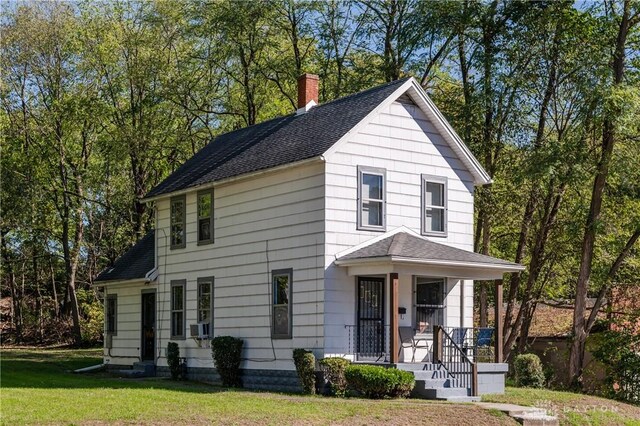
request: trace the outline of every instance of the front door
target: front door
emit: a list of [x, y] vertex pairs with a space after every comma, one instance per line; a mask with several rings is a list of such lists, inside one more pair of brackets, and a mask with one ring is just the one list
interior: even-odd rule
[[379, 358], [385, 354], [385, 336], [384, 313], [384, 286], [385, 282], [384, 278], [366, 277], [358, 277], [358, 307], [357, 336], [358, 356], [361, 358]]
[[142, 347], [141, 356], [142, 360], [154, 360], [155, 348], [155, 292], [142, 293]]

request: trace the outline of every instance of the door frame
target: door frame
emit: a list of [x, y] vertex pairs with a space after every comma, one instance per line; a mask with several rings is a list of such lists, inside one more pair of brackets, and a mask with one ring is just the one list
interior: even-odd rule
[[154, 327], [153, 350], [153, 354], [152, 361], [156, 364], [156, 355], [158, 334], [157, 325], [158, 320], [157, 315], [157, 294], [156, 289], [142, 289], [140, 295], [141, 293], [140, 305], [141, 309], [140, 314], [140, 360], [144, 362], [144, 346], [145, 342], [144, 331], [144, 296], [150, 294], [154, 294]]
[[[387, 284], [387, 276], [383, 275], [374, 275], [368, 276], [360, 275], [355, 277], [356, 296], [355, 300], [356, 306], [355, 312], [356, 320], [356, 358], [360, 357], [361, 350], [360, 345], [360, 335], [361, 319], [362, 321], [360, 310], [360, 284], [361, 280], [372, 280], [381, 281], [380, 291], [381, 289], [381, 316], [380, 318], [382, 330], [380, 346], [381, 344], [382, 355], [386, 352], [387, 342], [386, 330], [387, 316], [387, 308], [385, 304], [386, 300]], [[378, 360], [382, 357], [379, 355]]]

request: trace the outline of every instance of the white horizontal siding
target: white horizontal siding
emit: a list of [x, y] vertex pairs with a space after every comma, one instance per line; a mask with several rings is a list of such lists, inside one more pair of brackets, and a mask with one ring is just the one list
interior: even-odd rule
[[[170, 204], [168, 199], [157, 201], [157, 228], [165, 231], [158, 232], [159, 266], [158, 295], [159, 365], [166, 365], [164, 349], [170, 337], [169, 283], [173, 280], [186, 279], [186, 325], [195, 324], [197, 316], [197, 278], [214, 276], [214, 335], [230, 335], [245, 339], [243, 368], [292, 368], [292, 349], [299, 347], [322, 348], [323, 325], [324, 191], [324, 168], [322, 164], [314, 164], [266, 174], [260, 177], [219, 186], [214, 189], [214, 244], [197, 246], [196, 192], [186, 194], [186, 227], [187, 245], [185, 249], [170, 250], [168, 237]], [[271, 270], [293, 268], [292, 303], [293, 339], [271, 339], [270, 317], [271, 313]], [[212, 363], [208, 343], [201, 348], [189, 337], [184, 340], [176, 340], [192, 366], [211, 367]]]
[[[344, 269], [333, 266], [335, 254], [379, 235], [379, 232], [357, 230], [357, 166], [364, 166], [386, 169], [386, 230], [404, 226], [421, 233], [421, 174], [447, 177], [448, 234], [446, 238], [430, 237], [434, 241], [470, 251], [473, 246], [473, 177], [457, 156], [418, 107], [394, 102], [365, 125], [349, 136], [348, 140], [326, 159], [326, 204], [325, 341], [326, 352], [338, 354], [346, 338], [344, 324], [355, 324], [356, 314], [356, 286], [354, 277], [349, 277]], [[452, 325], [460, 324], [460, 293], [461, 281], [452, 280], [448, 283], [445, 318]], [[408, 275], [400, 275], [399, 304], [407, 308], [408, 314], [400, 321], [401, 325], [412, 325], [412, 278]], [[472, 324], [473, 281], [465, 281], [465, 323]]]
[[116, 295], [117, 299], [116, 334], [112, 336], [112, 347], [110, 351], [105, 348], [104, 353], [105, 364], [131, 365], [138, 360], [140, 355], [141, 335], [141, 291], [144, 287], [140, 285], [133, 286], [119, 287], [107, 287], [105, 294], [105, 298], [111, 295]]

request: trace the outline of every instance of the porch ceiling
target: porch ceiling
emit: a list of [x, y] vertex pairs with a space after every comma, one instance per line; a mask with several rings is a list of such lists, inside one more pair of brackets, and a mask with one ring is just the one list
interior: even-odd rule
[[349, 275], [380, 274], [393, 273], [417, 275], [433, 275], [457, 278], [485, 280], [502, 278], [504, 273], [521, 271], [525, 269], [522, 265], [496, 258], [456, 248], [433, 242], [406, 229], [400, 228], [357, 246], [338, 255], [335, 264], [347, 268]]

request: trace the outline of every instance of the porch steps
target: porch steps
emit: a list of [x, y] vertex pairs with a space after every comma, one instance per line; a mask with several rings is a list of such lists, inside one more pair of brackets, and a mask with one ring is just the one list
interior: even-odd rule
[[412, 372], [416, 380], [412, 396], [420, 398], [444, 400], [454, 402], [473, 402], [480, 401], [480, 397], [476, 396], [470, 396], [471, 389], [460, 386], [459, 380], [451, 377], [445, 369], [439, 364], [428, 363], [426, 364], [398, 364], [397, 368]]
[[143, 361], [141, 362], [135, 362], [131, 369], [116, 370], [115, 372], [118, 376], [123, 377], [129, 378], [133, 378], [156, 377], [156, 367], [153, 361]]

